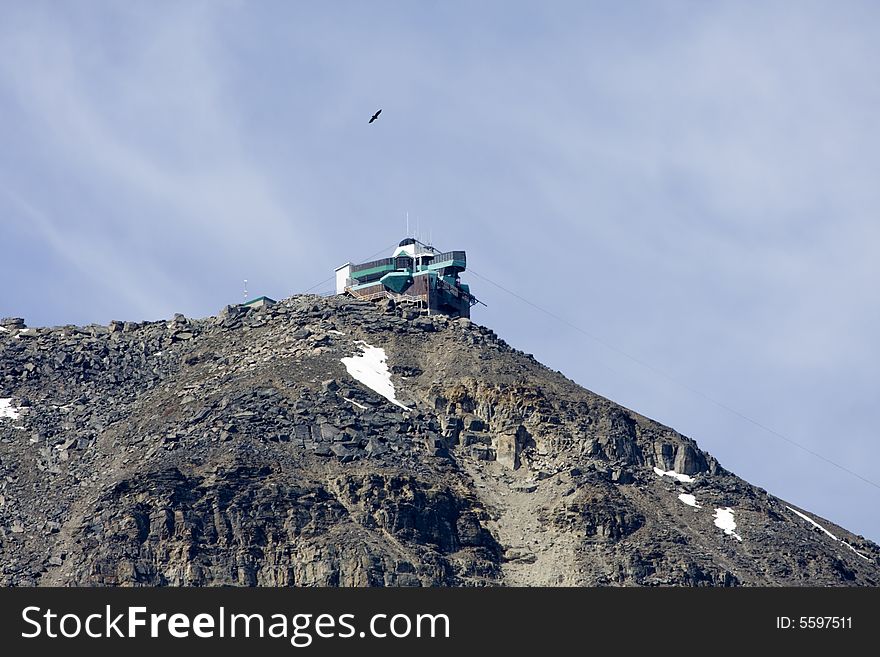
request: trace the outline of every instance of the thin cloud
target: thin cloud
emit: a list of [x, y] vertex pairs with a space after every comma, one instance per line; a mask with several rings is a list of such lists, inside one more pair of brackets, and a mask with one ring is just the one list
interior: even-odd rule
[[53, 250], [55, 254], [73, 265], [82, 277], [91, 281], [97, 287], [113, 293], [140, 312], [143, 317], [152, 317], [156, 309], [170, 306], [167, 291], [172, 289], [171, 280], [161, 269], [152, 268], [145, 274], [156, 283], [149, 287], [143, 287], [141, 279], [132, 275], [128, 255], [118, 251], [113, 243], [106, 240], [95, 240], [94, 236], [84, 236], [77, 234], [76, 230], [68, 230], [58, 227], [62, 222], [52, 220], [40, 210], [10, 190], [0, 188], [0, 193], [13, 203], [19, 210], [18, 216], [7, 217], [7, 221], [21, 221], [39, 233], [43, 242]]
[[[274, 177], [249, 160], [221, 87], [218, 64], [211, 61], [213, 47], [210, 20], [198, 12], [184, 12], [159, 22], [124, 67], [109, 59], [109, 53], [87, 48], [81, 35], [59, 23], [40, 24], [16, 34], [9, 27], [3, 39], [0, 79], [27, 115], [28, 129], [43, 149], [54, 156], [53, 166], [68, 169], [70, 184], [78, 185], [96, 203], [79, 214], [76, 232], [84, 241], [104, 242], [111, 233], [135, 259], [130, 278], [142, 291], [133, 293], [147, 299], [146, 288], [155, 289], [157, 279], [143, 274], [162, 264], [169, 253], [188, 256], [194, 264], [209, 264], [211, 255], [233, 260], [242, 253], [259, 254], [271, 261], [294, 262], [304, 254], [312, 225], [302, 219], [309, 215], [293, 201], [278, 194]], [[43, 232], [66, 236], [65, 213], [45, 211]], [[191, 285], [185, 296], [196, 299], [199, 291]]]

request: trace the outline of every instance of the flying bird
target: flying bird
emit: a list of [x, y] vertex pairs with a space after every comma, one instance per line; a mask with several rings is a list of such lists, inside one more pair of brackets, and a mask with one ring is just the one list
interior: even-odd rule
[[382, 111], [382, 109], [378, 109], [375, 113], [371, 118], [368, 123], [370, 124], [377, 120]]

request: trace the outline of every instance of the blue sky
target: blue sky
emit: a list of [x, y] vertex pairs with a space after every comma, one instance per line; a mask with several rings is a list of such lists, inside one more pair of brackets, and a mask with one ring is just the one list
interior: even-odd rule
[[[875, 413], [880, 394], [880, 306], [876, 290], [880, 275], [880, 131], [880, 9], [864, 2], [686, 2], [14, 2], [0, 0], [0, 277], [0, 315], [24, 316], [31, 326], [207, 315], [240, 298], [245, 277], [251, 292], [280, 298], [311, 288], [344, 261], [364, 259], [403, 237], [406, 215], [442, 249], [467, 248], [470, 267], [667, 375], [659, 375], [471, 275], [473, 291], [488, 304], [474, 315], [511, 343], [589, 388], [691, 436], [741, 477], [859, 533], [880, 541], [878, 489], [801, 451], [669, 380], [700, 391], [872, 480], [880, 481]], [[381, 106], [381, 119], [368, 127], [369, 116]]]

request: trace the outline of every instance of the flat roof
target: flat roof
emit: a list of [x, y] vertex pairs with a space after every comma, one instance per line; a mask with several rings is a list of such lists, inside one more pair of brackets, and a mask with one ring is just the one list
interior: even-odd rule
[[260, 296], [247, 301], [240, 305], [247, 305], [263, 300], [273, 303], [277, 303], [277, 301], [266, 296]]

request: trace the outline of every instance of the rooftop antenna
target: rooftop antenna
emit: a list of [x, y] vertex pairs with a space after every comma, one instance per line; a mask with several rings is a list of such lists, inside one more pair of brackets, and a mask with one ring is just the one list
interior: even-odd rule
[[248, 280], [244, 278], [244, 291], [243, 295], [244, 297], [244, 301], [247, 301], [248, 297], [248, 289], [247, 291]]

